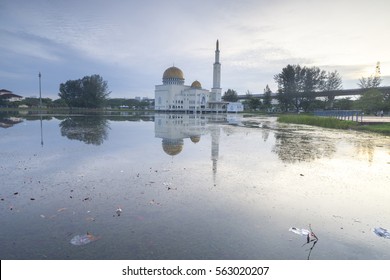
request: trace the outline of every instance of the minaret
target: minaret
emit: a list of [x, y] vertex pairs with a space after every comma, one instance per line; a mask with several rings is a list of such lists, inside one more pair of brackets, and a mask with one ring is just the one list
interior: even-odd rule
[[220, 55], [219, 46], [219, 42], [217, 39], [216, 44], [215, 57], [215, 61], [213, 67], [213, 87], [211, 91], [213, 93], [211, 96], [211, 101], [221, 101], [221, 89], [220, 85], [221, 79], [221, 65], [219, 61], [219, 53]]

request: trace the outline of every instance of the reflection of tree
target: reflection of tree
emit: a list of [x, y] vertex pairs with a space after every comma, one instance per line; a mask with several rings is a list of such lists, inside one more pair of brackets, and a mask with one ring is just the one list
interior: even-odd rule
[[293, 133], [285, 131], [287, 132], [277, 132], [275, 135], [276, 143], [272, 151], [279, 155], [279, 158], [283, 161], [292, 163], [298, 161], [312, 161], [319, 158], [324, 157], [331, 157], [334, 152], [335, 154], [335, 148], [334, 144], [327, 139], [323, 138], [315, 138], [311, 136], [306, 134]]
[[262, 137], [265, 143], [266, 141], [267, 143], [267, 141], [269, 137], [270, 133], [269, 129], [262, 129], [261, 131]]
[[108, 131], [109, 127], [107, 119], [101, 116], [79, 116], [77, 117], [69, 117], [62, 121], [59, 125], [61, 129], [61, 135], [66, 137], [72, 140], [77, 140], [82, 141], [88, 144], [101, 145], [108, 137]]
[[356, 148], [357, 154], [365, 155], [366, 153], [369, 162], [372, 163], [373, 161], [375, 145], [374, 145], [373, 141], [367, 140], [369, 141], [356, 141], [354, 144]]

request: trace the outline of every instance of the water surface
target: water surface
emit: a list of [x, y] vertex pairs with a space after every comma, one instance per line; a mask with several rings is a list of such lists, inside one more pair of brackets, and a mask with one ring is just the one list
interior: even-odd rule
[[[390, 228], [390, 138], [381, 135], [318, 128], [301, 125], [279, 124], [274, 117], [244, 117], [240, 115], [123, 115], [23, 116], [0, 115], [0, 226], [0, 259], [273, 259], [280, 260], [303, 259], [390, 259], [390, 240], [379, 237], [371, 231], [376, 227]], [[319, 239], [313, 248], [313, 242], [305, 245], [306, 239], [290, 231], [290, 227], [312, 229]], [[96, 239], [82, 247], [70, 243], [75, 235], [93, 234]]]

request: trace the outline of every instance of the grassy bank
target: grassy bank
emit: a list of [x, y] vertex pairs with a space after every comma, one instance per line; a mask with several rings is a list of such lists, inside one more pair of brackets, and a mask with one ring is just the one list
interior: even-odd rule
[[386, 123], [382, 124], [364, 125], [360, 125], [358, 128], [358, 130], [370, 132], [374, 132], [379, 133], [390, 136], [390, 123]]
[[367, 125], [363, 125], [359, 123], [352, 121], [346, 121], [328, 117], [321, 117], [306, 115], [282, 115], [278, 117], [278, 121], [283, 123], [287, 123], [302, 124], [323, 127], [327, 128], [340, 129], [348, 129], [362, 131], [373, 132], [388, 135], [390, 135], [390, 123], [377, 124]]

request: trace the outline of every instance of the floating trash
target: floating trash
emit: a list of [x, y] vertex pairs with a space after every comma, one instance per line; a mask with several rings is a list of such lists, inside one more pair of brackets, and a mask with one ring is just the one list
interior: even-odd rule
[[99, 239], [99, 237], [97, 237], [89, 233], [82, 235], [77, 235], [73, 237], [70, 241], [71, 244], [74, 245], [78, 246], [85, 245], [91, 242], [95, 241]]
[[310, 259], [311, 253], [319, 239], [318, 238], [312, 230], [311, 227], [311, 225], [309, 225], [310, 230], [305, 229], [301, 229], [294, 227], [292, 227], [288, 230], [290, 231], [301, 236], [303, 236], [306, 238], [306, 242], [301, 246], [303, 246], [312, 242], [313, 242], [311, 247], [309, 249], [309, 253], [307, 257], [308, 261]]
[[117, 216], [120, 216], [122, 212], [122, 209], [118, 207], [115, 212], [116, 212]]
[[374, 228], [373, 231], [377, 236], [382, 237], [388, 239], [390, 239], [390, 232], [387, 230], [383, 228], [379, 227], [378, 228]]
[[288, 230], [290, 231], [297, 234], [302, 236], [306, 236], [310, 234], [312, 232], [306, 229], [300, 229], [293, 227], [292, 227]]
[[290, 227], [289, 230], [290, 231], [301, 236], [307, 237], [306, 238], [306, 243], [315, 242], [315, 244], [318, 240], [318, 238], [311, 229], [311, 227], [310, 226], [310, 230], [305, 229], [301, 229], [294, 227]]

